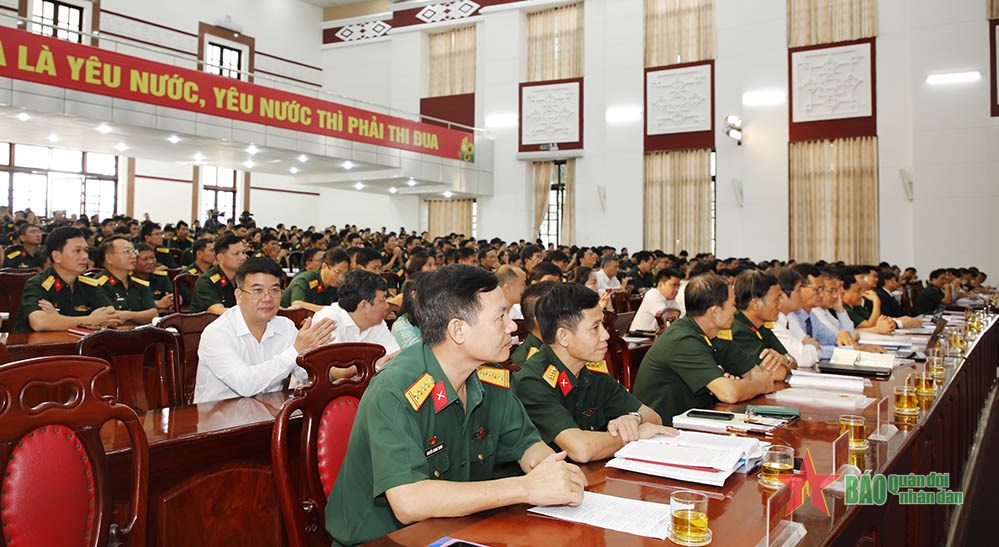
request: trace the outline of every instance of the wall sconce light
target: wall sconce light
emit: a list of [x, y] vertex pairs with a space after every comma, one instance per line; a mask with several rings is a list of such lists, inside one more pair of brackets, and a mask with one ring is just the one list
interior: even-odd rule
[[737, 145], [741, 145], [742, 137], [742, 119], [736, 115], [728, 115], [726, 118], [726, 123], [725, 134], [737, 142]]

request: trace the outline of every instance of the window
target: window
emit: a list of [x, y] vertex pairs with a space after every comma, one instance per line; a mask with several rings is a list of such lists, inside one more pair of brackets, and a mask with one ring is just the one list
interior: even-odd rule
[[206, 222], [208, 210], [213, 209], [220, 213], [220, 219], [224, 222], [236, 218], [236, 182], [237, 172], [231, 169], [208, 167], [202, 167], [201, 172], [202, 182], [201, 205], [201, 220]]
[[34, 0], [32, 14], [32, 32], [78, 43], [82, 43], [82, 33], [84, 29], [84, 11], [82, 7], [63, 2], [48, 0]]
[[214, 41], [209, 41], [205, 53], [205, 71], [211, 73], [235, 79], [241, 79], [242, 62], [243, 58], [243, 51], [240, 49], [221, 44]]
[[471, 237], [474, 239], [478, 239], [478, 235], [477, 228], [478, 224], [477, 211], [477, 200], [473, 199], [472, 202], [472, 215], [471, 226], [472, 224]]
[[558, 245], [560, 238], [560, 228], [562, 224], [563, 209], [566, 185], [566, 160], [553, 161], [552, 176], [547, 210], [542, 220], [538, 236], [545, 246], [551, 244]]
[[7, 205], [13, 210], [30, 209], [40, 216], [51, 216], [52, 211], [65, 210], [68, 215], [97, 215], [102, 218], [113, 216], [117, 211], [118, 168], [117, 156], [19, 144], [0, 143], [0, 204]]

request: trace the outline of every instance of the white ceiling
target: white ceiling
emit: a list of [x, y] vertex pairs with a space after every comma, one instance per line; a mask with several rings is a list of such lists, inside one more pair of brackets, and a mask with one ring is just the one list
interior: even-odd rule
[[337, 7], [351, 4], [355, 4], [362, 3], [369, 0], [302, 0], [307, 3], [321, 7]]
[[[407, 184], [409, 177], [403, 174], [393, 177], [385, 177], [380, 174], [392, 170], [393, 166], [365, 163], [334, 157], [310, 154], [304, 156], [298, 151], [254, 145], [257, 153], [251, 154], [249, 143], [179, 134], [152, 128], [108, 123], [72, 116], [36, 112], [12, 107], [0, 107], [0, 135], [6, 136], [1, 140], [34, 145], [136, 157], [193, 166], [197, 164], [292, 177], [296, 183], [330, 188], [356, 190], [353, 186], [361, 179], [364, 193], [390, 194], [390, 188], [396, 187], [399, 195], [430, 194], [437, 196], [449, 189], [449, 185], [414, 178], [415, 185], [411, 187]], [[102, 125], [111, 130], [105, 133], [97, 129]], [[351, 174], [357, 174], [358, 180], [351, 180]]]

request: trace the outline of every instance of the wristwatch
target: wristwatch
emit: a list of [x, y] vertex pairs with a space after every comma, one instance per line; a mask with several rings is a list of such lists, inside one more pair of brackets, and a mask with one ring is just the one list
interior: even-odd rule
[[642, 415], [638, 412], [629, 412], [628, 414], [632, 416], [634, 416], [638, 418], [640, 424], [644, 423], [644, 419]]

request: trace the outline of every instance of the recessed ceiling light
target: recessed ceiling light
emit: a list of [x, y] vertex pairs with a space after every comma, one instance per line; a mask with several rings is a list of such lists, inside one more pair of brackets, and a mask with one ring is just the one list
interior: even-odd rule
[[126, 151], [129, 147], [124, 143], [122, 142], [118, 142], [114, 147], [117, 151], [122, 152]]
[[102, 123], [95, 128], [97, 131], [103, 134], [107, 134], [111, 132], [112, 128], [106, 124]]
[[350, 161], [346, 161], [342, 163], [342, 167], [346, 170], [351, 170], [354, 166], [354, 164]]
[[362, 190], [364, 187], [363, 183], [359, 182], [357, 182], [354, 186], [354, 188], [358, 190]]
[[253, 155], [257, 154], [259, 150], [258, 149], [255, 145], [251, 143], [251, 144], [246, 150], [247, 154]]
[[406, 184], [411, 187], [412, 187], [416, 185], [416, 182], [414, 178], [410, 177]]
[[16, 117], [21, 121], [24, 122], [28, 121], [32, 118], [31, 117], [28, 113], [24, 112], [20, 112]]
[[52, 133], [48, 135], [47, 140], [51, 143], [57, 143], [60, 139], [58, 135], [54, 133]]
[[453, 195], [451, 191], [445, 191], [444, 193], [443, 191], [443, 195], [445, 198], [449, 198]]
[[291, 167], [288, 171], [292, 174], [297, 174], [299, 171], [300, 170], [296, 167]]
[[194, 161], [199, 162], [203, 161], [205, 158], [200, 152], [196, 152], [193, 157]]
[[399, 191], [398, 190], [397, 188], [393, 186], [394, 187], [390, 187], [389, 191], [391, 194], [395, 194]]
[[172, 144], [176, 144], [180, 142], [182, 140], [176, 135], [170, 135], [166, 140]]
[[241, 164], [248, 169], [252, 169], [255, 165], [254, 161], [248, 160]]
[[298, 161], [303, 163], [307, 162], [309, 158], [306, 155], [302, 154], [297, 157]]

